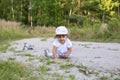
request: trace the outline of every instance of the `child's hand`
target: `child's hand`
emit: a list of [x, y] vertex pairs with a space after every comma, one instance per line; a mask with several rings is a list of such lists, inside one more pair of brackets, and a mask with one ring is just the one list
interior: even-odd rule
[[66, 54], [61, 55], [65, 58], [69, 58], [67, 57], [70, 55]]

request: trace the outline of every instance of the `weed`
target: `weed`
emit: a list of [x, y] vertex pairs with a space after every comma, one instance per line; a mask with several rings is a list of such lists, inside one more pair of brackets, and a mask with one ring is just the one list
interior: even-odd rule
[[47, 38], [42, 38], [41, 41], [47, 41]]
[[52, 59], [48, 59], [46, 63], [48, 65], [55, 63], [56, 62]]
[[86, 66], [82, 65], [76, 65], [77, 69], [78, 67], [79, 72], [81, 72], [86, 75], [88, 76], [90, 74], [96, 74], [96, 75], [98, 74], [91, 69], [88, 69]]
[[109, 78], [107, 77], [101, 77], [100, 80], [109, 80]]
[[9, 51], [16, 52], [15, 48], [12, 47], [8, 49]]
[[44, 62], [45, 60], [45, 58], [40, 57], [40, 62]]
[[69, 75], [70, 80], [75, 80], [75, 75]]
[[0, 80], [16, 80], [25, 79], [30, 77], [30, 73], [31, 71], [26, 68], [23, 64], [17, 62], [9, 61], [0, 61]]
[[75, 65], [71, 63], [66, 64], [68, 63], [64, 64], [61, 64], [60, 67], [62, 69], [66, 69], [74, 67]]
[[90, 45], [92, 44], [81, 44], [81, 46], [84, 46], [86, 48], [90, 48]]
[[81, 72], [86, 75], [88, 75], [88, 71], [87, 70], [83, 68], [79, 68], [79, 72]]
[[48, 66], [44, 65], [41, 65], [43, 66], [39, 66], [39, 70], [42, 74], [46, 74], [48, 70], [49, 72], [51, 70]]
[[70, 71], [66, 70], [65, 69], [65, 73], [70, 73]]
[[60, 74], [56, 72], [55, 72], [51, 74], [51, 76], [57, 78], [54, 80], [65, 80], [65, 76]]
[[24, 53], [23, 56], [33, 57], [35, 56], [28, 53]]
[[70, 62], [70, 59], [66, 59], [66, 62]]
[[120, 80], [120, 78], [116, 78], [113, 80]]
[[40, 58], [39, 56], [40, 62], [45, 62], [47, 64], [52, 63], [52, 59], [48, 57], [45, 57], [41, 56]]
[[27, 60], [31, 61], [35, 59], [34, 57], [29, 57], [29, 59]]
[[87, 67], [81, 64], [82, 65], [76, 65], [77, 68], [82, 68], [87, 69]]
[[10, 45], [8, 41], [3, 41], [5, 42], [0, 42], [0, 51], [4, 53], [5, 53]]
[[8, 60], [15, 60], [17, 58], [13, 57], [9, 57]]

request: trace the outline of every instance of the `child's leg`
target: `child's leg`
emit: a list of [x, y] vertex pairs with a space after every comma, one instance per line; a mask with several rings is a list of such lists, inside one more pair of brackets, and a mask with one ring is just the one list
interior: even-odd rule
[[[48, 50], [50, 49], [46, 49], [45, 51], [45, 55], [46, 57], [50, 57], [53, 58], [53, 54]], [[60, 58], [65, 58], [61, 55], [63, 54], [58, 54], [56, 55]], [[67, 58], [72, 58], [72, 57], [71, 53]]]
[[50, 49], [46, 49], [45, 52], [45, 56], [48, 57], [53, 57], [53, 54], [48, 50]]
[[47, 52], [47, 57], [49, 57], [53, 58], [53, 54], [49, 52], [48, 54]]

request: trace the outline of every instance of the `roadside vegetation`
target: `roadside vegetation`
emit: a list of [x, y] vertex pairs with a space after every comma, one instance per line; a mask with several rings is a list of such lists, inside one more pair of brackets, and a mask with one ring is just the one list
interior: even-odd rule
[[17, 62], [9, 61], [11, 60], [7, 61], [4, 61], [0, 60], [0, 80], [31, 80], [30, 77], [32, 76], [31, 73], [30, 69], [26, 69], [28, 68], [23, 64]]
[[[51, 0], [1, 0], [0, 3], [0, 50], [0, 54], [4, 54], [7, 50], [10, 45], [10, 41], [26, 38], [40, 37], [44, 37], [45, 38], [41, 40], [43, 41], [47, 41], [45, 40], [50, 37], [54, 37], [55, 33], [55, 28], [60, 25], [64, 25], [68, 28], [69, 32], [69, 36], [71, 40], [84, 41], [108, 42], [116, 42], [120, 43], [120, 4], [119, 0], [102, 0], [102, 3], [101, 0], [55, 0], [57, 1]], [[48, 73], [52, 70], [48, 67], [43, 66], [45, 65], [40, 65], [38, 69], [37, 70], [41, 72], [38, 76], [34, 76], [32, 75], [33, 71], [24, 64], [19, 63], [14, 61], [16, 57], [11, 57], [6, 61], [4, 61], [0, 60], [0, 80], [48, 80], [46, 79], [52, 80], [56, 79], [57, 80], [65, 80], [66, 76], [62, 75], [57, 72], [55, 72], [50, 74]], [[44, 64], [49, 65], [59, 64], [58, 69], [55, 70], [65, 70], [65, 73], [70, 73], [70, 71], [66, 69], [68, 69], [77, 68], [79, 72], [84, 74], [87, 76], [92, 74], [97, 75], [99, 75], [99, 72], [89, 71], [87, 67], [82, 65], [77, 65], [68, 62], [63, 64], [64, 63], [57, 63], [50, 59], [46, 59], [46, 60], [42, 58], [40, 62], [46, 63]], [[28, 61], [31, 61], [35, 59], [34, 56], [27, 53], [26, 53], [21, 56], [23, 56], [30, 57]], [[98, 79], [100, 80], [110, 80], [111, 77], [109, 77], [103, 76]], [[75, 80], [75, 75], [70, 75], [66, 77], [70, 79], [71, 80]], [[120, 80], [120, 78], [114, 78], [114, 80]], [[39, 76], [41, 75], [47, 75], [46, 77], [44, 76]]]
[[[36, 66], [38, 64], [26, 64], [14, 61], [16, 60], [12, 58], [8, 58], [8, 60], [6, 61], [0, 60], [0, 80], [49, 80], [47, 79], [52, 80], [78, 80], [78, 79], [77, 75], [79, 75], [83, 74], [85, 78], [85, 80], [86, 80], [87, 77], [92, 78], [94, 75], [95, 80], [120, 80], [120, 78], [118, 77], [116, 77], [116, 73], [115, 72], [113, 73], [106, 73], [109, 75], [105, 75], [104, 72], [105, 71], [94, 70], [85, 66], [84, 65], [75, 63], [70, 60], [69, 61], [67, 60], [60, 60], [56, 61], [51, 58], [47, 58], [42, 56], [43, 57], [36, 58], [35, 55], [33, 61], [35, 60], [39, 60], [39, 64], [40, 65]], [[72, 73], [76, 73], [78, 74], [76, 75]], [[76, 70], [76, 72], [73, 71]], [[24, 56], [27, 57], [29, 56]], [[29, 62], [31, 61], [26, 61]], [[49, 62], [49, 66], [48, 64]]]
[[[56, 27], [62, 25], [64, 25], [69, 28], [70, 33], [70, 37], [72, 40], [91, 41], [96, 41], [115, 42], [120, 42], [120, 4], [119, 0], [86, 0], [58, 0], [54, 1], [42, 0], [24, 0], [20, 1], [14, 0], [6, 0], [8, 1], [3, 0], [0, 4], [0, 19], [3, 19], [1, 20], [0, 21], [0, 40], [4, 41], [4, 40], [29, 37], [50, 37], [54, 35], [55, 26]], [[5, 4], [8, 3], [9, 3], [9, 5]]]
[[99, 42], [97, 41], [102, 42], [120, 42], [120, 34], [119, 36], [120, 32], [120, 19], [118, 18], [119, 19], [115, 18], [112, 18], [108, 23], [104, 23], [100, 22], [94, 23], [91, 25], [91, 23], [90, 25], [91, 21], [85, 24], [89, 24], [87, 25], [83, 25], [83, 26], [79, 28], [76, 26], [70, 27], [70, 37], [72, 40], [85, 41], [95, 41]]

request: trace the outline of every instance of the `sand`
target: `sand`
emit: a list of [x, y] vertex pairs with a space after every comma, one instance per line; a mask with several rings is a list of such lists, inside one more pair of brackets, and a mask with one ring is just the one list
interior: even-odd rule
[[[112, 43], [90, 42], [72, 41], [73, 46], [72, 49], [72, 58], [70, 59], [73, 64], [81, 64], [85, 66], [89, 69], [96, 71], [100, 71], [101, 73], [97, 76], [93, 75], [89, 76], [87, 76], [79, 72], [78, 73], [78, 69], [74, 68], [71, 70], [73, 71], [68, 74], [74, 74], [76, 78], [74, 79], [79, 80], [99, 80], [98, 78], [106, 76], [109, 77], [111, 76], [111, 73], [114, 73], [114, 77], [113, 75], [112, 79], [116, 78], [120, 78], [120, 43]], [[0, 59], [3, 60], [8, 60], [8, 58], [15, 58], [15, 61], [21, 62], [26, 64], [26, 63], [35, 65], [35, 67], [40, 65], [41, 64], [39, 60], [37, 58], [41, 56], [44, 56], [44, 49], [48, 49], [47, 48], [51, 51], [52, 47], [52, 42], [55, 40], [52, 38], [48, 38], [50, 39], [44, 38], [30, 38], [28, 39], [24, 39], [12, 42], [10, 47], [9, 48], [6, 53], [0, 53]], [[36, 56], [36, 59], [29, 61], [28, 62], [29, 56], [20, 56], [24, 53], [30, 54]], [[23, 51], [24, 43], [26, 43], [26, 46], [32, 45], [33, 49], [34, 50], [28, 50], [27, 48], [24, 50]], [[62, 71], [59, 71], [59, 73], [62, 73]], [[53, 65], [52, 67], [54, 67]], [[12, 49], [14, 50], [11, 50]]]

